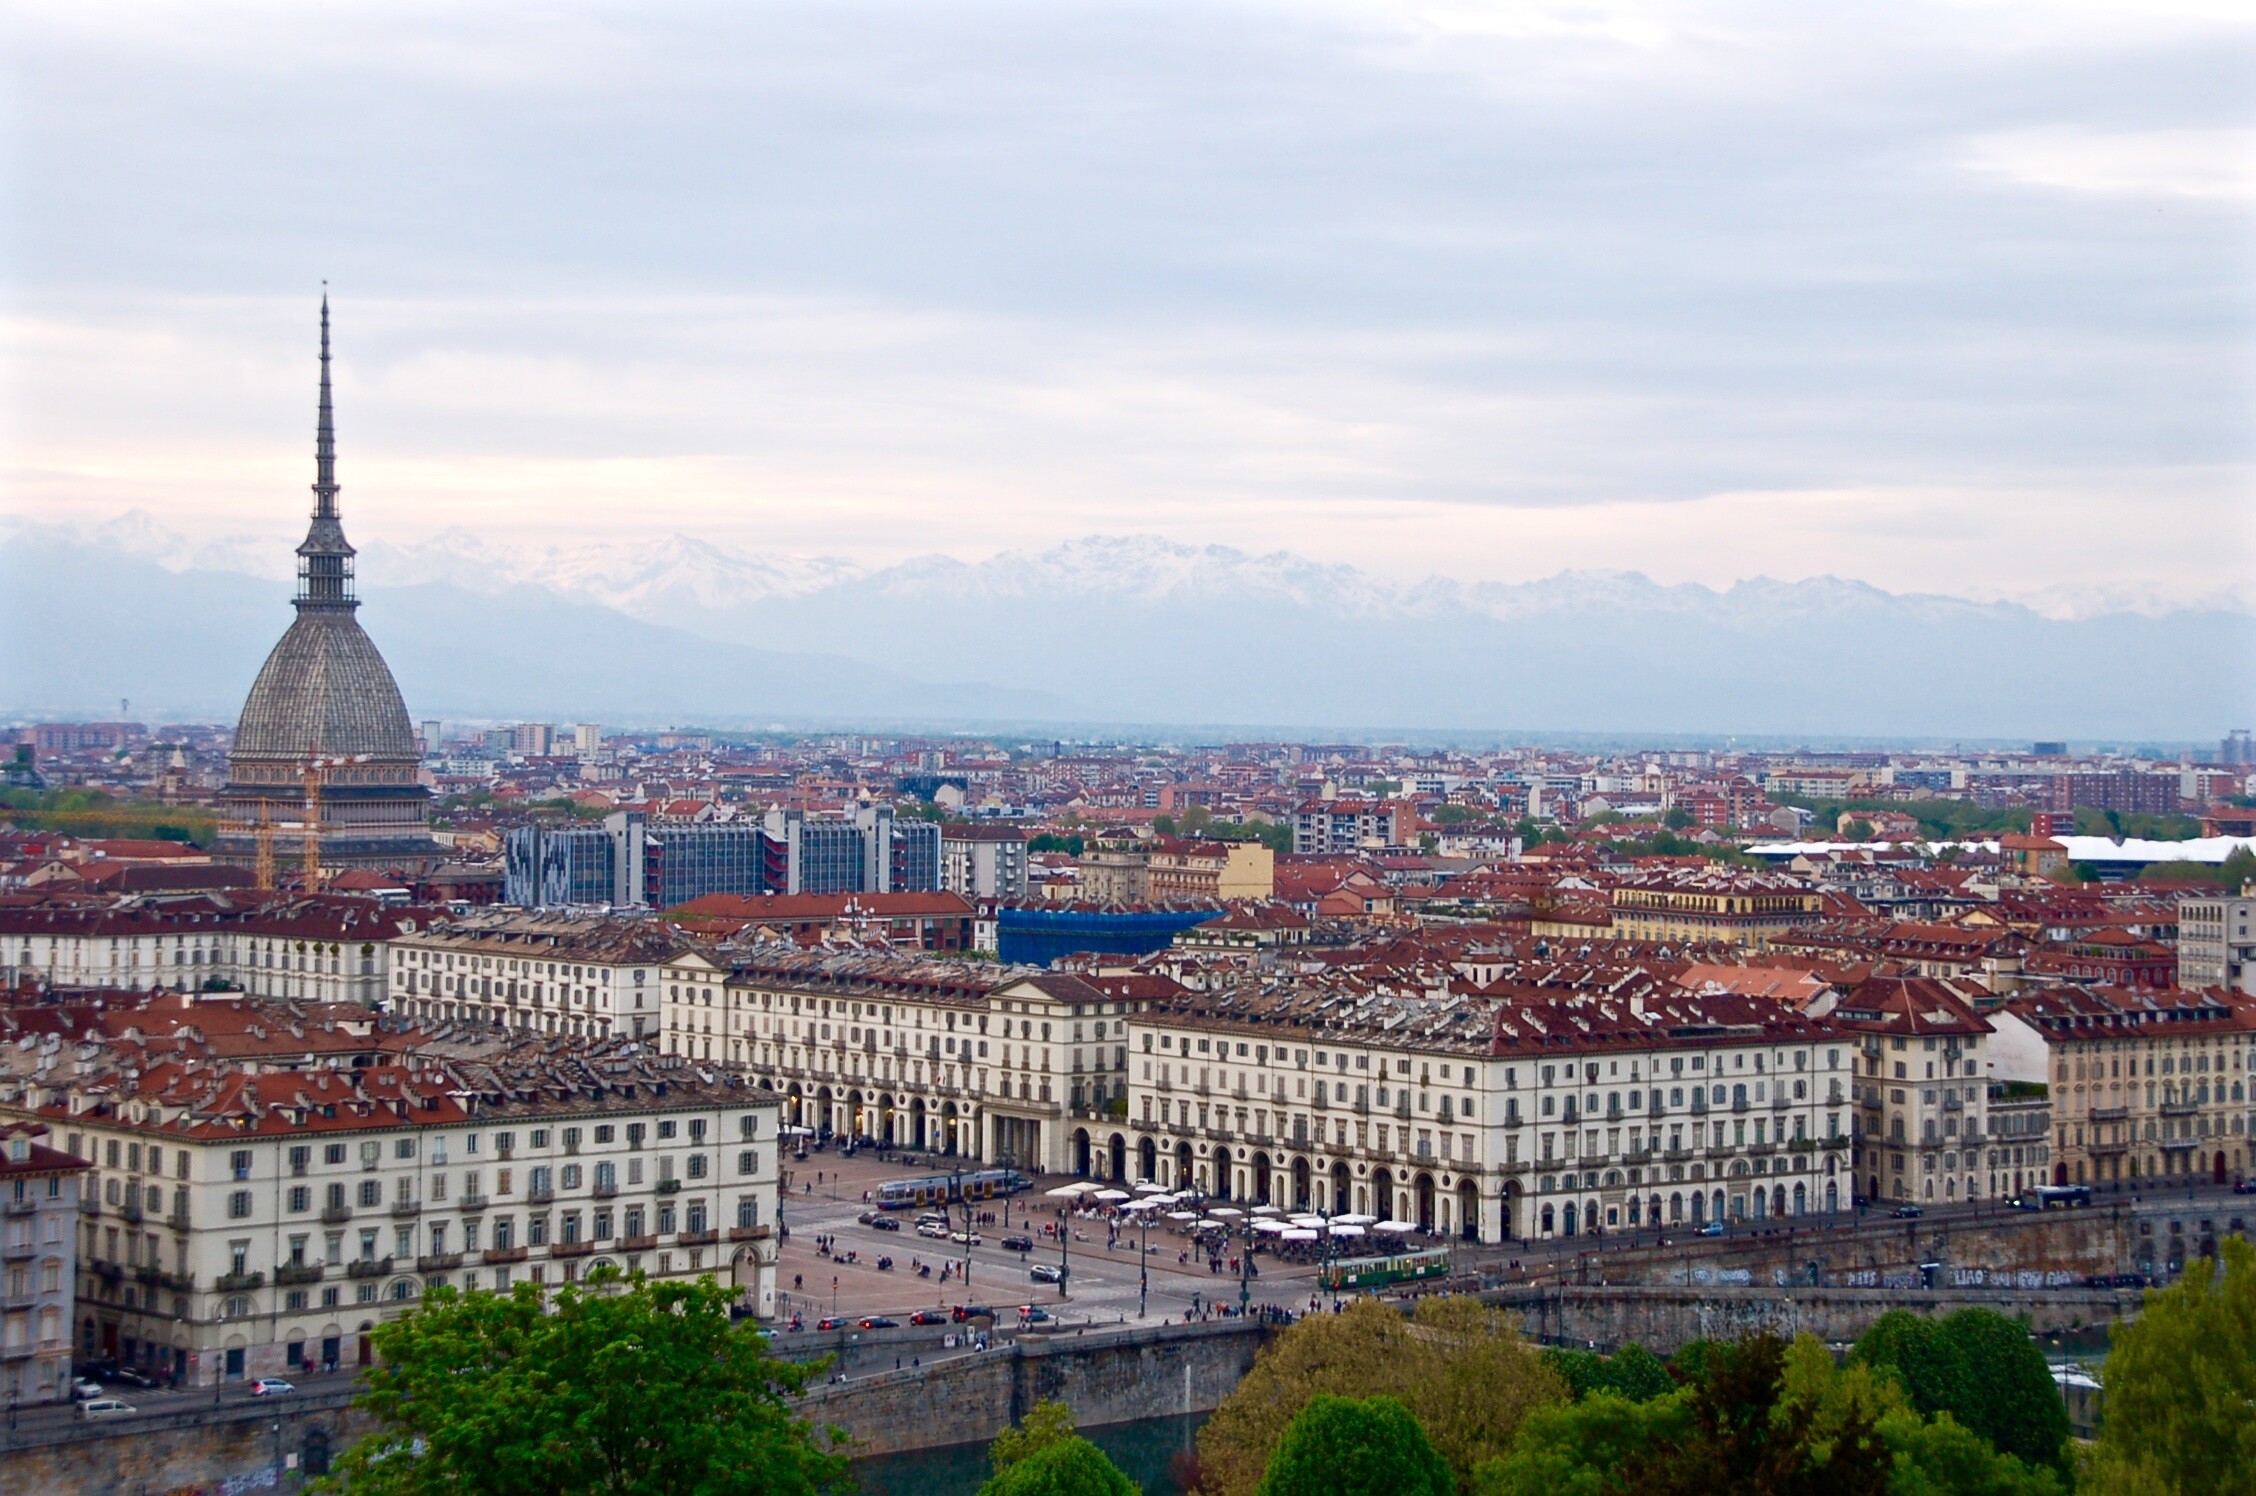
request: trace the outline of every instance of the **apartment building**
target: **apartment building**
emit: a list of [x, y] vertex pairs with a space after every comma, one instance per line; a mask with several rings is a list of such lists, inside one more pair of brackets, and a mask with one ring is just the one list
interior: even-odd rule
[[2021, 993], [1991, 1016], [2022, 1073], [2034, 1068], [2050, 1088], [2052, 1182], [2101, 1184], [2200, 1177], [2219, 1182], [2247, 1176], [2256, 1121], [2251, 1089], [2256, 1053], [2256, 1015], [2234, 1006], [2219, 991], [2161, 991], [2060, 987]]
[[683, 951], [665, 965], [664, 1052], [731, 1069], [782, 1100], [785, 1121], [817, 1133], [1051, 1172], [1088, 1172], [1092, 1142], [1088, 1124], [1111, 1115], [1124, 1098], [1128, 1019], [1139, 1000], [1077, 976], [858, 952], [808, 952], [777, 943], [716, 952]]
[[757, 1314], [773, 1313], [778, 1110], [774, 1096], [625, 1043], [568, 1044], [522, 1037], [479, 1058], [436, 1058], [350, 1070], [251, 1071], [211, 1063], [97, 1070], [63, 1057], [0, 1081], [0, 1115], [44, 1123], [88, 1172], [77, 1208], [77, 1354], [109, 1357], [197, 1385], [366, 1362], [375, 1324], [412, 1306], [430, 1286], [507, 1290], [516, 1282], [570, 1283], [605, 1265], [667, 1278], [719, 1274]]
[[418, 925], [420, 912], [386, 907], [370, 900], [330, 895], [239, 904], [227, 894], [165, 900], [132, 899], [106, 907], [46, 906], [0, 909], [0, 979], [62, 987], [187, 991], [229, 987], [255, 996], [302, 1002], [380, 1003], [385, 993], [389, 942]]
[[1133, 1175], [1238, 1199], [1323, 1211], [1372, 1213], [1471, 1241], [1597, 1234], [1665, 1223], [1773, 1218], [1846, 1208], [1853, 1200], [1848, 1109], [1852, 1046], [1825, 1024], [1766, 1001], [1716, 993], [1651, 998], [1531, 991], [1508, 1000], [1370, 995], [1350, 1000], [1285, 983], [1253, 985], [1154, 1004], [1132, 1021], [1126, 1146]]
[[942, 826], [940, 887], [972, 902], [983, 899], [1014, 901], [1026, 898], [1028, 891], [1028, 837], [1018, 826], [987, 822], [955, 822]]
[[2185, 899], [2179, 902], [2176, 953], [2178, 986], [2185, 988], [2227, 988], [2256, 995], [2256, 898], [2244, 891], [2236, 895]]
[[1167, 841], [1152, 849], [1148, 862], [1148, 898], [1153, 901], [1185, 900], [1266, 901], [1276, 892], [1275, 853], [1261, 842]]
[[1937, 978], [1869, 978], [1843, 995], [1829, 1017], [1856, 1042], [1858, 1161], [1868, 1199], [1907, 1202], [1945, 1202], [1993, 1197], [1999, 1188], [1989, 1174], [1987, 1149], [1993, 1141], [1987, 1121], [1991, 1023], [1972, 1008], [1973, 992]]
[[0, 1127], [0, 1266], [0, 1392], [12, 1406], [69, 1401], [72, 1396], [72, 1344], [70, 1330], [76, 1281], [75, 1264], [80, 1191], [87, 1165], [52, 1146], [49, 1130], [40, 1124], [17, 1122]]
[[503, 910], [439, 922], [400, 934], [390, 948], [390, 1010], [403, 1016], [432, 1021], [477, 1021], [522, 1031], [593, 1038], [640, 1037], [657, 1031], [661, 1009], [657, 986], [666, 961], [689, 944], [678, 933], [654, 919]]
[[1822, 891], [1790, 876], [1700, 867], [1637, 875], [1613, 886], [1610, 895], [1612, 938], [1672, 942], [1725, 942], [1757, 950], [1767, 948], [1774, 938], [1821, 919]]
[[1406, 802], [1340, 797], [1305, 801], [1296, 808], [1293, 821], [1293, 853], [1303, 855], [1328, 855], [1375, 847], [1405, 845], [1415, 822], [1415, 812]]

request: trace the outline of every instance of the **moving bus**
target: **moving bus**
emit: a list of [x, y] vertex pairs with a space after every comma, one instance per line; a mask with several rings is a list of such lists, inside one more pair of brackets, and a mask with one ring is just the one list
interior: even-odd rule
[[1446, 1248], [1372, 1257], [1338, 1259], [1325, 1264], [1320, 1269], [1318, 1281], [1323, 1288], [1333, 1290], [1350, 1288], [1371, 1289], [1399, 1282], [1445, 1277], [1451, 1272], [1451, 1254]]
[[884, 1182], [875, 1190], [875, 1204], [881, 1210], [898, 1210], [1000, 1198], [1031, 1188], [1031, 1181], [1014, 1169], [990, 1169], [960, 1174], [943, 1174]]
[[2052, 1209], [2089, 1206], [2093, 1201], [2089, 1186], [2075, 1185], [2071, 1186], [2039, 1186], [2032, 1193], [2036, 1208], [2046, 1210]]

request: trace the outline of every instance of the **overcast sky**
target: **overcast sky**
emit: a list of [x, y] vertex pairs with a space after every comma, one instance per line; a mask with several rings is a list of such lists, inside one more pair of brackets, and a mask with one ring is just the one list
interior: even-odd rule
[[2256, 22], [2237, 4], [1159, 4], [130, 6], [9, 6], [3, 96], [6, 509], [16, 517], [92, 524], [135, 505], [191, 535], [296, 530], [309, 482], [316, 303], [325, 276], [335, 299], [345, 513], [355, 538], [409, 543], [456, 524], [508, 545], [630, 541], [680, 530], [748, 548], [884, 560], [936, 548], [968, 557], [1093, 533], [1147, 533], [1356, 562], [1387, 574], [1523, 580], [1570, 567], [1635, 567], [1667, 581], [1838, 573], [1901, 589], [2022, 596], [2107, 587], [2191, 599], [2250, 584], [2256, 261]]

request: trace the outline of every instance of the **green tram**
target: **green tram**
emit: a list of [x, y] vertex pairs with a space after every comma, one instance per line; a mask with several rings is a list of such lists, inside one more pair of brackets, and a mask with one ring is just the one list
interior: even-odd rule
[[1451, 1252], [1446, 1249], [1433, 1249], [1382, 1256], [1338, 1259], [1322, 1265], [1319, 1274], [1318, 1283], [1326, 1290], [1381, 1288], [1395, 1283], [1447, 1277], [1451, 1271]]

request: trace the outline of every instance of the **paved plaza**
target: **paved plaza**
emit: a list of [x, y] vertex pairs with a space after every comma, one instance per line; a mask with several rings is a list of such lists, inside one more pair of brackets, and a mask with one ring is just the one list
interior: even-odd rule
[[[820, 1317], [881, 1314], [904, 1320], [915, 1311], [972, 1303], [997, 1309], [999, 1322], [1015, 1324], [1018, 1305], [1037, 1304], [1067, 1324], [1134, 1322], [1139, 1308], [1138, 1249], [1148, 1234], [1123, 1228], [1109, 1240], [1106, 1221], [1074, 1216], [1072, 1240], [1061, 1244], [1056, 1235], [1067, 1202], [1047, 1197], [1042, 1190], [1072, 1181], [1062, 1177], [1040, 1179], [1034, 1190], [1007, 1199], [975, 1203], [980, 1244], [968, 1248], [916, 1235], [917, 1210], [889, 1212], [903, 1229], [885, 1232], [859, 1222], [880, 1182], [948, 1171], [951, 1161], [911, 1160], [865, 1148], [849, 1159], [835, 1149], [787, 1159], [782, 1216], [791, 1233], [781, 1252], [779, 1318], [785, 1324], [796, 1311], [810, 1328]], [[1240, 1280], [1226, 1258], [1218, 1273], [1169, 1222], [1156, 1222], [1149, 1232], [1147, 1320], [1182, 1318], [1212, 1304], [1238, 1305]], [[1252, 1305], [1305, 1310], [1315, 1289], [1315, 1269], [1260, 1253], [1249, 1286]], [[1033, 1281], [1032, 1267], [1063, 1264], [1069, 1273], [1064, 1287]], [[1012, 1234], [1031, 1236], [1037, 1245], [1030, 1254], [1004, 1250], [999, 1242]], [[930, 1277], [916, 1276], [917, 1263], [932, 1265]], [[959, 1229], [966, 1213], [960, 1205], [951, 1214]], [[890, 1271], [876, 1266], [881, 1256], [893, 1259]], [[968, 1256], [968, 1283], [959, 1273]]]

